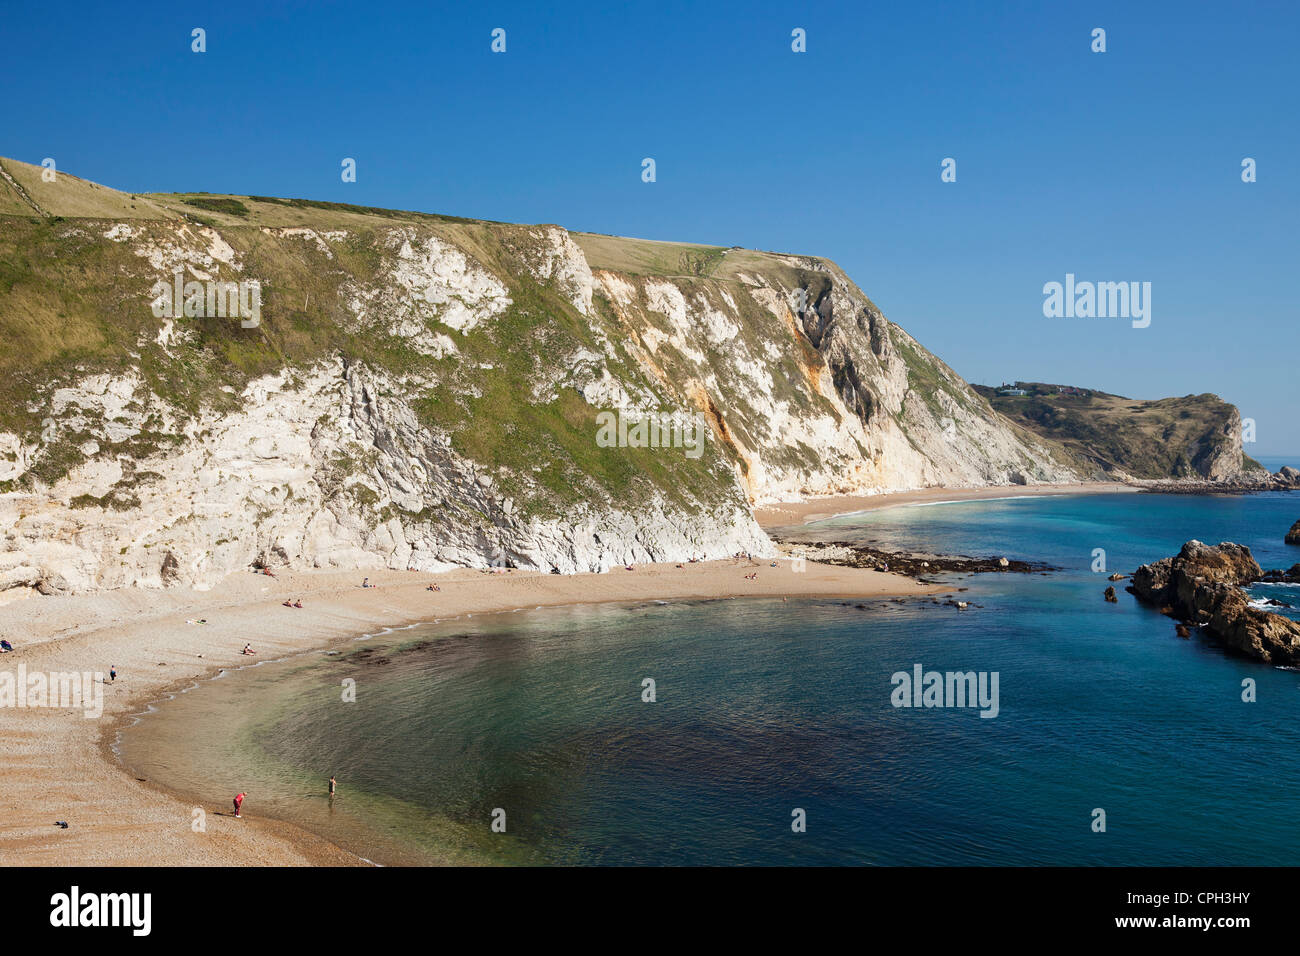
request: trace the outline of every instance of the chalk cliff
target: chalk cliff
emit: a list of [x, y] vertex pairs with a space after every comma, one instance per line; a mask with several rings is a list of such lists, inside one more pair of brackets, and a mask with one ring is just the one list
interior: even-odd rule
[[[203, 587], [249, 565], [442, 568], [495, 563], [568, 572], [745, 550], [766, 556], [774, 548], [752, 517], [751, 504], [800, 496], [923, 487], [1077, 480], [1081, 474], [1059, 445], [1010, 421], [878, 309], [836, 265], [819, 258], [571, 233], [557, 226], [517, 226], [299, 200], [197, 195], [128, 195], [60, 173], [58, 183], [43, 183], [39, 168], [3, 159], [0, 186], [0, 495], [0, 593], [182, 584]], [[698, 458], [676, 448], [601, 447], [595, 417], [602, 411], [703, 422], [706, 438]], [[167, 315], [158, 290], [178, 274], [184, 283], [258, 282], [257, 324], [214, 313], [201, 295], [193, 315]]]

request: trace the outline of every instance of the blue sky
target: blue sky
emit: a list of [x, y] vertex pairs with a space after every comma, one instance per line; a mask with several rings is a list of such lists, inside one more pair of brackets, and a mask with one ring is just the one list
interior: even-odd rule
[[[1143, 398], [1215, 391], [1258, 422], [1254, 455], [1300, 454], [1300, 418], [1295, 409], [1299, 328], [1296, 299], [1300, 162], [1299, 5], [1291, 3], [1126, 3], [688, 4], [446, 4], [426, 3], [209, 3], [9, 5], [0, 28], [0, 78], [5, 89], [0, 154], [36, 163], [53, 156], [62, 170], [131, 191], [205, 191], [306, 197], [521, 222], [555, 222], [573, 229], [816, 254], [837, 260], [889, 316], [971, 381], [1036, 380], [1076, 384]], [[1070, 272], [1082, 280], [1151, 282], [1152, 325], [1136, 330], [1124, 319], [1049, 319], [1042, 316], [1043, 285]], [[357, 159], [357, 182], [340, 181], [341, 158]], [[190, 52], [193, 27], [207, 30], [207, 53]], [[957, 159], [957, 182], [939, 181], [944, 157]], [[1242, 158], [1257, 160], [1258, 182], [1241, 182]], [[794, 27], [807, 30], [807, 53], [789, 49]], [[507, 53], [489, 51], [495, 27], [506, 29]], [[641, 182], [642, 158], [656, 159], [657, 182]], [[1094, 27], [1106, 29], [1107, 52], [1090, 51]]]

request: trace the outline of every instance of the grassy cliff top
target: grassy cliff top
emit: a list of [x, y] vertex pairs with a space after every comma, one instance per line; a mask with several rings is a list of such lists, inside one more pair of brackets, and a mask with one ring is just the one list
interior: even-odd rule
[[[185, 220], [222, 229], [242, 227], [273, 228], [310, 228], [319, 231], [389, 227], [403, 223], [437, 227], [452, 240], [463, 238], [453, 227], [459, 225], [516, 227], [511, 223], [298, 198], [200, 193], [126, 193], [58, 170], [54, 182], [45, 181], [43, 167], [0, 156], [0, 216], [106, 220]], [[732, 247], [642, 239], [584, 232], [571, 232], [592, 268], [640, 276], [734, 279], [741, 273], [791, 267], [787, 256]]]

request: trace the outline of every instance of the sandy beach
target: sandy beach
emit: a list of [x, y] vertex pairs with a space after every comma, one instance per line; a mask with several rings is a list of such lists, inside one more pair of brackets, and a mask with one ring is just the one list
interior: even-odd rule
[[[118, 670], [117, 681], [103, 685], [103, 715], [95, 720], [68, 709], [8, 707], [3, 712], [4, 747], [0, 759], [0, 863], [11, 865], [365, 865], [363, 860], [291, 824], [258, 817], [255, 796], [250, 796], [242, 820], [231, 816], [230, 793], [214, 793], [205, 804], [206, 831], [191, 830], [194, 807], [149, 781], [131, 778], [110, 750], [118, 728], [174, 690], [251, 661], [240, 650], [250, 642], [261, 660], [327, 646], [379, 629], [464, 615], [583, 603], [760, 596], [872, 598], [946, 592], [897, 575], [810, 563], [798, 574], [789, 563], [729, 559], [677, 566], [665, 564], [566, 577], [522, 570], [496, 575], [468, 569], [437, 575], [402, 572], [280, 571], [275, 578], [251, 572], [233, 574], [210, 592], [129, 589], [62, 597], [33, 597], [0, 607], [0, 632], [17, 650], [0, 658], [0, 671], [36, 673]], [[1127, 493], [1135, 489], [1115, 483], [924, 490], [872, 496], [841, 496], [763, 507], [755, 511], [763, 527], [789, 526], [839, 514], [929, 502], [1056, 494]], [[281, 601], [302, 598], [303, 609], [283, 608]], [[377, 588], [360, 588], [364, 573]], [[435, 580], [442, 591], [425, 590]]]
[[[260, 660], [333, 644], [382, 628], [463, 615], [580, 603], [763, 596], [880, 597], [944, 592], [895, 575], [808, 563], [806, 572], [795, 573], [788, 562], [723, 560], [677, 566], [666, 564], [570, 577], [523, 571], [500, 574], [463, 570], [438, 575], [365, 571], [378, 588], [360, 589], [363, 572], [278, 571], [275, 578], [251, 572], [234, 574], [210, 592], [123, 590], [66, 597], [33, 597], [0, 607], [0, 634], [17, 648], [0, 659], [0, 671], [36, 673], [118, 670], [117, 681], [103, 686], [103, 715], [90, 720], [79, 710], [5, 707], [0, 762], [0, 864], [18, 865], [364, 865], [360, 859], [293, 825], [258, 817], [256, 795], [250, 795], [241, 820], [231, 816], [231, 793], [215, 793], [204, 804], [206, 832], [191, 830], [194, 806], [126, 773], [110, 749], [119, 726], [171, 691], [250, 661], [239, 652], [249, 642]], [[302, 598], [303, 609], [285, 608], [281, 601]], [[442, 590], [430, 593], [425, 586], [436, 579]]]
[[993, 486], [966, 488], [931, 488], [866, 496], [851, 495], [820, 497], [798, 502], [768, 504], [755, 508], [755, 517], [764, 529], [799, 525], [840, 515], [918, 504], [1050, 495], [1138, 493], [1139, 488], [1114, 482], [1083, 482], [1085, 483]]

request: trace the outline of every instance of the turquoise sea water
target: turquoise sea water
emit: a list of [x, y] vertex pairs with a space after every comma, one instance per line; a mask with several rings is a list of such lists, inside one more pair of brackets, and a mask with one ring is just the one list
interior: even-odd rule
[[[1094, 549], [1104, 549], [1107, 573], [1166, 556], [1191, 537], [1248, 543], [1266, 569], [1300, 561], [1281, 536], [1300, 515], [1300, 494], [1219, 498], [1139, 495], [1068, 496], [909, 506], [836, 519], [803, 529], [809, 540], [858, 540], [886, 547], [1026, 558], [1062, 567], [1051, 575], [986, 574], [950, 579], [976, 607], [965, 610], [922, 602], [757, 599], [537, 610], [425, 625], [348, 646], [337, 658], [317, 653], [232, 674], [164, 704], [170, 718], [144, 721], [123, 737], [123, 759], [144, 776], [195, 795], [249, 790], [249, 809], [293, 820], [375, 860], [621, 864], [1300, 864], [1291, 822], [1300, 816], [1300, 674], [1229, 656], [1201, 637], [1177, 639], [1172, 622], [1121, 592], [1117, 606], [1102, 601], [1106, 574], [1093, 572]], [[926, 669], [999, 673], [999, 715], [985, 720], [976, 709], [902, 709], [891, 706], [892, 673]], [[356, 679], [357, 703], [340, 702], [340, 681]], [[321, 795], [332, 772], [341, 792], [332, 804]], [[645, 677], [656, 680], [657, 702], [641, 701]], [[1300, 586], [1269, 592], [1300, 606]], [[506, 811], [506, 833], [488, 827], [496, 808]], [[806, 811], [806, 833], [790, 829], [795, 808]], [[1242, 702], [1244, 678], [1255, 681], [1257, 702]], [[1106, 833], [1092, 832], [1093, 810], [1106, 813]]]

